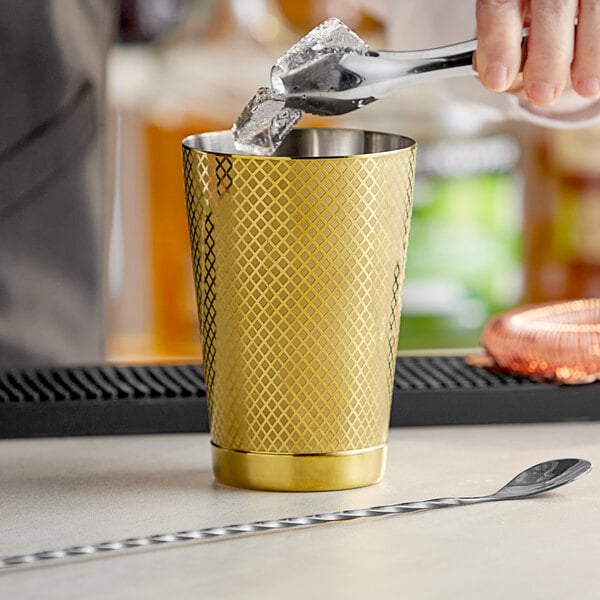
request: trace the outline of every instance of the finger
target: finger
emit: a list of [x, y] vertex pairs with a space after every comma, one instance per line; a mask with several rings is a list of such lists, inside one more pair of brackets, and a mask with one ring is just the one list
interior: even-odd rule
[[571, 64], [573, 57], [575, 30], [574, 24], [578, 5], [577, 0], [533, 0], [530, 4], [530, 23], [528, 46], [528, 54], [524, 69], [524, 89], [530, 101], [540, 106], [548, 106], [554, 103], [564, 89], [569, 77]]
[[484, 85], [491, 91], [504, 91], [510, 87], [519, 71], [521, 60], [521, 49], [523, 18], [520, 0], [478, 0], [476, 6], [478, 45], [476, 53], [476, 64], [479, 75]]
[[582, 96], [593, 98], [600, 96], [600, 2], [592, 0], [580, 0], [579, 13], [579, 20], [576, 32], [574, 60], [571, 69], [571, 81], [576, 92]]

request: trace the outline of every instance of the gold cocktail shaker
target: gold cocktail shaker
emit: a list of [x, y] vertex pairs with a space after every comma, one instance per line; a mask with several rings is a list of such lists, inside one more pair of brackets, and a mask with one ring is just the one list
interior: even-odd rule
[[383, 475], [400, 317], [401, 295], [413, 193], [415, 158], [415, 141], [399, 135], [340, 129], [295, 129], [274, 156], [236, 155], [230, 131], [193, 135], [182, 141], [187, 208], [208, 399], [215, 478], [226, 484], [249, 488], [297, 491], [344, 489], [376, 483]]

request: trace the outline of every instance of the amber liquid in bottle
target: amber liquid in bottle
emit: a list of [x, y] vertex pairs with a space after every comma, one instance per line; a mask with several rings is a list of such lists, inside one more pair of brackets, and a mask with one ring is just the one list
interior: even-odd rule
[[600, 128], [568, 131], [538, 131], [533, 133], [527, 149], [524, 234], [525, 246], [525, 302], [540, 302], [600, 296]]
[[211, 123], [190, 118], [176, 125], [149, 121], [146, 125], [146, 139], [149, 193], [150, 258], [153, 302], [152, 321], [153, 353], [164, 357], [201, 359], [201, 352], [188, 229], [183, 187], [183, 178], [181, 160], [181, 140], [191, 133], [226, 128], [224, 123]]

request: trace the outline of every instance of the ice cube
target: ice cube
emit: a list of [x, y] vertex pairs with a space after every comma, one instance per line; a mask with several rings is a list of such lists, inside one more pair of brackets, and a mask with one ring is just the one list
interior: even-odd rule
[[236, 150], [247, 154], [262, 155], [269, 155], [273, 154], [302, 116], [301, 110], [285, 107], [285, 97], [279, 94], [270, 88], [261, 87], [245, 107], [234, 125], [232, 129]]
[[369, 50], [368, 45], [363, 40], [341, 21], [331, 17], [313, 29], [278, 59], [272, 69], [271, 78], [272, 88], [260, 88], [244, 109], [232, 129], [236, 151], [258, 155], [272, 155], [302, 116], [302, 110], [286, 107], [286, 91], [280, 76], [324, 56], [350, 53], [367, 54]]
[[340, 54], [354, 53], [364, 55], [369, 52], [369, 47], [362, 39], [340, 20], [334, 17], [328, 19], [316, 27], [294, 45], [282, 56], [276, 62], [272, 71], [272, 84], [278, 93], [286, 92], [279, 77], [322, 56], [335, 53]]

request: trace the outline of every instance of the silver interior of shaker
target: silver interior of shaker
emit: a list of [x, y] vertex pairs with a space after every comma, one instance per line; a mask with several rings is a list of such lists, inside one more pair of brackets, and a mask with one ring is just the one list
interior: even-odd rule
[[[278, 157], [311, 158], [342, 157], [356, 155], [377, 153], [408, 148], [414, 145], [414, 140], [404, 136], [396, 134], [347, 129], [301, 129], [294, 129], [284, 141], [274, 156]], [[230, 131], [219, 131], [189, 136], [182, 142], [186, 147], [207, 152], [222, 154], [240, 154], [235, 149], [232, 135]]]

